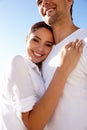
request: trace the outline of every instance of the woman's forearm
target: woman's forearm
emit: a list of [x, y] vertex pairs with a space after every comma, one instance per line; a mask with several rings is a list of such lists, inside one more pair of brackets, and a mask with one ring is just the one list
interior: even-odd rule
[[43, 130], [43, 129], [47, 123], [51, 118], [53, 113], [54, 113], [55, 110], [57, 105], [58, 105], [62, 92], [67, 79], [72, 70], [74, 69], [78, 62], [80, 58], [83, 48], [84, 44], [83, 46], [82, 41], [77, 40], [74, 42], [70, 43], [66, 45], [62, 52], [60, 56], [61, 59], [60, 64], [61, 62], [59, 69], [58, 67], [49, 86], [48, 87], [47, 91], [45, 93], [41, 98], [35, 105], [32, 111], [26, 113], [22, 113], [22, 118], [24, 122], [24, 123], [29, 130]]
[[[26, 116], [25, 118], [25, 113], [23, 113], [22, 116], [22, 120], [23, 118], [24, 123], [29, 130], [42, 130], [51, 117], [54, 112], [56, 107], [58, 103], [64, 87], [67, 77], [68, 77], [67, 72], [68, 71], [64, 72], [60, 69], [58, 69], [55, 73], [53, 79], [50, 84], [47, 90], [43, 96], [42, 98], [41, 96], [41, 98], [34, 107], [33, 110], [27, 113], [26, 112]], [[24, 117], [23, 115], [24, 114]]]

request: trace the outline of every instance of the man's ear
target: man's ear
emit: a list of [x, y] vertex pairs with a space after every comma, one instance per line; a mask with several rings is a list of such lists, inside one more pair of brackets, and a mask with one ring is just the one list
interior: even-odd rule
[[73, 0], [67, 0], [70, 4], [71, 6], [73, 4]]
[[67, 4], [67, 5], [70, 9], [73, 4], [73, 0], [66, 0]]

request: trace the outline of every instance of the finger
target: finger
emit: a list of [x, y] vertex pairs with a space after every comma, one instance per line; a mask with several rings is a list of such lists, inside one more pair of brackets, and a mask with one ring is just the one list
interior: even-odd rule
[[81, 44], [82, 40], [78, 40], [76, 43], [77, 48], [80, 44]]
[[65, 46], [66, 50], [67, 49], [71, 47], [73, 42], [71, 42], [67, 44]]
[[84, 45], [83, 41], [80, 41], [80, 43], [78, 47], [78, 50], [81, 54], [83, 51]]
[[83, 44], [83, 40], [80, 40], [76, 43], [76, 47], [78, 47]]
[[80, 41], [77, 41], [75, 47], [74, 48], [80, 52], [82, 52], [84, 45], [83, 41], [82, 40], [78, 40]]
[[79, 41], [77, 38], [74, 42], [73, 40], [72, 47], [71, 45], [72, 49], [75, 49], [77, 44]]

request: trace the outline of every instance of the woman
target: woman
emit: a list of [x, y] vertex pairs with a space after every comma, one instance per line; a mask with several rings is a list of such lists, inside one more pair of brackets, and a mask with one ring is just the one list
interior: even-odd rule
[[[3, 124], [2, 128], [5, 130], [27, 130], [25, 129], [32, 130], [39, 130], [43, 129], [55, 110], [57, 104], [62, 92], [63, 88], [64, 85], [68, 76], [72, 70], [73, 70], [77, 63], [80, 57], [83, 47], [83, 46], [82, 42], [77, 40], [68, 44], [61, 50], [60, 55], [61, 59], [61, 63], [59, 68], [56, 72], [52, 81], [47, 90], [46, 89], [44, 85], [44, 82], [40, 72], [41, 62], [45, 60], [52, 48], [53, 43], [54, 45], [54, 40], [51, 28], [43, 22], [39, 22], [32, 26], [28, 35], [27, 34], [26, 43], [26, 57], [20, 56], [15, 56], [12, 60], [10, 65], [9, 72], [7, 76], [5, 86], [5, 90], [2, 94], [2, 99], [4, 103], [2, 105], [2, 122], [1, 126]], [[53, 98], [54, 99], [50, 98], [53, 92], [55, 94]], [[49, 104], [52, 104], [53, 107], [49, 108]], [[56, 103], [54, 103], [54, 100], [56, 100]], [[66, 67], [68, 68], [66, 71]], [[56, 82], [56, 78], [57, 76], [57, 80]], [[59, 85], [56, 84], [58, 83]]]

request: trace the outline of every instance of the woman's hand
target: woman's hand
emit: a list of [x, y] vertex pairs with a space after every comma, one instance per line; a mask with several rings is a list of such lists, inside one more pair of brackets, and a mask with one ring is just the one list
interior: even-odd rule
[[58, 68], [63, 69], [61, 70], [65, 72], [66, 70], [68, 75], [76, 66], [81, 56], [81, 54], [83, 51], [83, 49], [84, 45], [82, 40], [77, 40], [79, 39], [75, 40], [77, 41], [71, 42], [63, 47], [60, 52], [59, 54], [60, 56], [60, 67]]
[[83, 50], [83, 45], [82, 41], [77, 40], [74, 42], [72, 42], [64, 46], [60, 52], [60, 66], [57, 68], [55, 73], [46, 91], [42, 97], [40, 99], [35, 105], [31, 111], [22, 113], [22, 119], [24, 123], [27, 128], [27, 129], [32, 130], [43, 130], [45, 126], [52, 117], [53, 114], [56, 108], [57, 107], [60, 100], [61, 95], [64, 87], [67, 80], [67, 78], [70, 73], [75, 67], [77, 64]]

